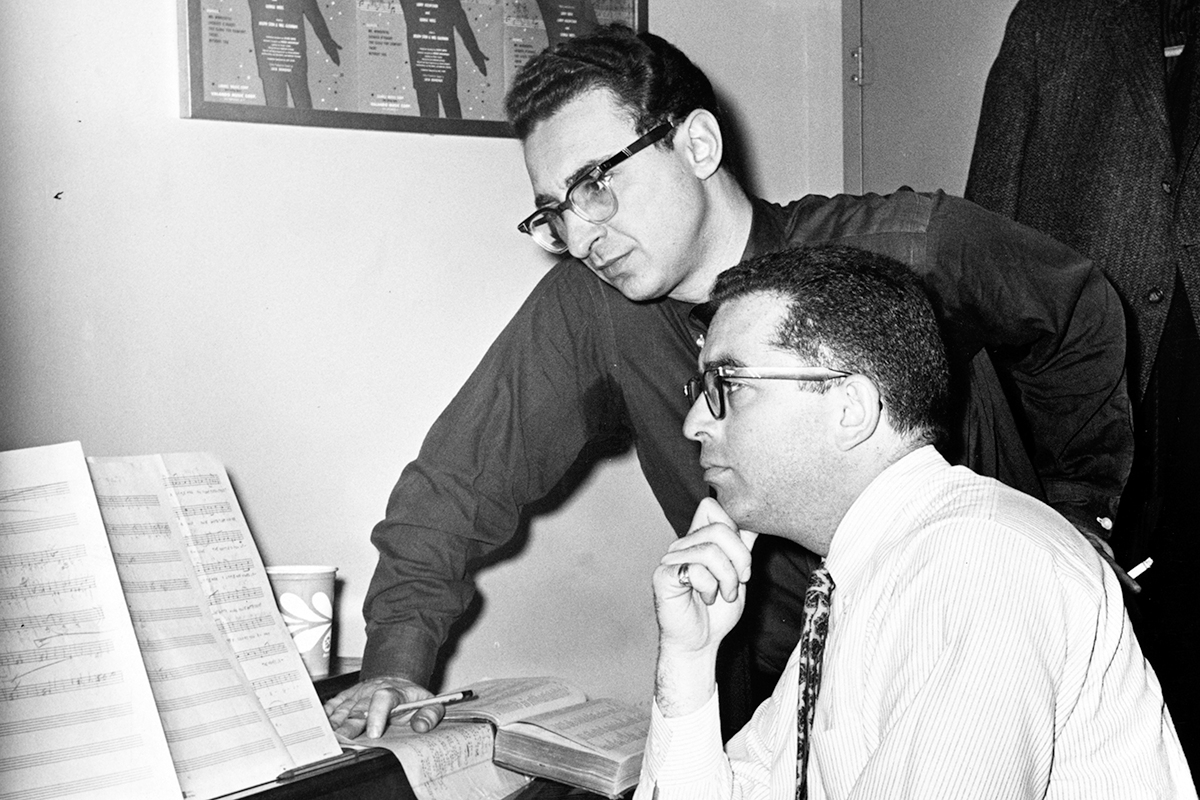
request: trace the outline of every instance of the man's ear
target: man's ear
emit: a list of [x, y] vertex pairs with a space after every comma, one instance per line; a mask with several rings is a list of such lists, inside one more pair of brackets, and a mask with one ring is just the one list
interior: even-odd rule
[[840, 385], [835, 389], [839, 394], [841, 401], [839, 408], [840, 416], [835, 434], [838, 446], [844, 451], [848, 451], [869, 440], [875, 433], [880, 423], [882, 414], [881, 396], [877, 387], [870, 379], [863, 375], [855, 374], [843, 379]]
[[720, 166], [723, 153], [723, 139], [719, 123], [712, 113], [704, 109], [693, 110], [679, 127], [675, 135], [675, 146], [687, 159], [690, 168], [699, 179], [705, 180], [715, 174]]

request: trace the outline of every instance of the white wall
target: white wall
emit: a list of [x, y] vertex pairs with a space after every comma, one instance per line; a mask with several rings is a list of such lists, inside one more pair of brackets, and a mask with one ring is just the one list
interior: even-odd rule
[[[175, 7], [164, 0], [44, 0], [6, 4], [0, 48], [0, 450], [79, 439], [91, 456], [208, 450], [226, 463], [266, 563], [331, 563], [341, 567], [340, 653], [358, 655], [364, 642], [360, 606], [376, 557], [367, 537], [402, 466], [415, 455], [425, 432], [548, 264], [513, 228], [532, 198], [514, 140], [225, 123], [179, 119]], [[576, 679], [589, 693], [647, 698], [655, 641], [647, 575], [672, 535], [631, 458], [607, 463], [568, 505], [535, 523], [524, 551], [481, 576], [485, 609], [449, 664], [448, 685], [491, 674], [552, 673]], [[650, 0], [651, 28], [691, 52], [745, 118], [760, 188], [774, 200], [840, 188], [841, 136], [836, 52], [840, 7], [834, 0], [756, 0], [738, 5], [743, 22], [730, 26], [726, 5]]]

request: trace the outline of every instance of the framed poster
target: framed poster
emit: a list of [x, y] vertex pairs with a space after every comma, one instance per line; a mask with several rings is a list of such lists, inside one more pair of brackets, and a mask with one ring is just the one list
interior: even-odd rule
[[645, 31], [647, 0], [180, 0], [181, 113], [184, 117], [255, 122], [489, 136], [513, 136], [503, 114], [503, 98], [514, 73], [531, 57], [553, 42], [572, 37], [597, 25], [617, 21]]

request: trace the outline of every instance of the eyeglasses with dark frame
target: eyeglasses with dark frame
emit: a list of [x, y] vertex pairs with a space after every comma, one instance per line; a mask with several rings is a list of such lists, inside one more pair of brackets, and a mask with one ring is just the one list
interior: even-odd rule
[[708, 369], [684, 383], [684, 392], [691, 405], [703, 395], [709, 410], [715, 420], [723, 419], [727, 409], [725, 395], [725, 390], [729, 379], [795, 380], [800, 381], [824, 381], [847, 377], [853, 373], [823, 367], [811, 366], [785, 367], [745, 367], [717, 366]]
[[617, 200], [611, 185], [611, 170], [638, 152], [666, 137], [676, 126], [668, 122], [657, 126], [616, 154], [594, 166], [569, 186], [563, 202], [539, 208], [517, 226], [519, 231], [529, 235], [542, 247], [552, 253], [560, 254], [568, 250], [562, 216], [569, 210], [592, 224], [601, 224], [611, 219], [617, 212]]

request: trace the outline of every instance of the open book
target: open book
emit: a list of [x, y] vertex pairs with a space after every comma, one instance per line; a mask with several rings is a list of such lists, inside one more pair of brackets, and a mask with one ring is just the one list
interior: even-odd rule
[[0, 785], [12, 800], [57, 797], [124, 800], [136, 797], [207, 799], [274, 780], [283, 771], [342, 753], [302, 662], [275, 604], [264, 568], [223, 466], [207, 454], [85, 459], [79, 442], [0, 453]]
[[[477, 780], [494, 780], [489, 771], [496, 765], [524, 775], [543, 777], [615, 798], [637, 782], [649, 723], [650, 711], [608, 699], [589, 700], [582, 691], [556, 678], [535, 677], [484, 680], [471, 684], [476, 699], [448, 706], [444, 722], [431, 733], [414, 734], [407, 723], [412, 714], [394, 718], [383, 738], [362, 742], [394, 750], [419, 797], [465, 796], [467, 784], [476, 789]], [[503, 791], [474, 796], [503, 797]], [[455, 753], [454, 759], [445, 758], [444, 752]]]

